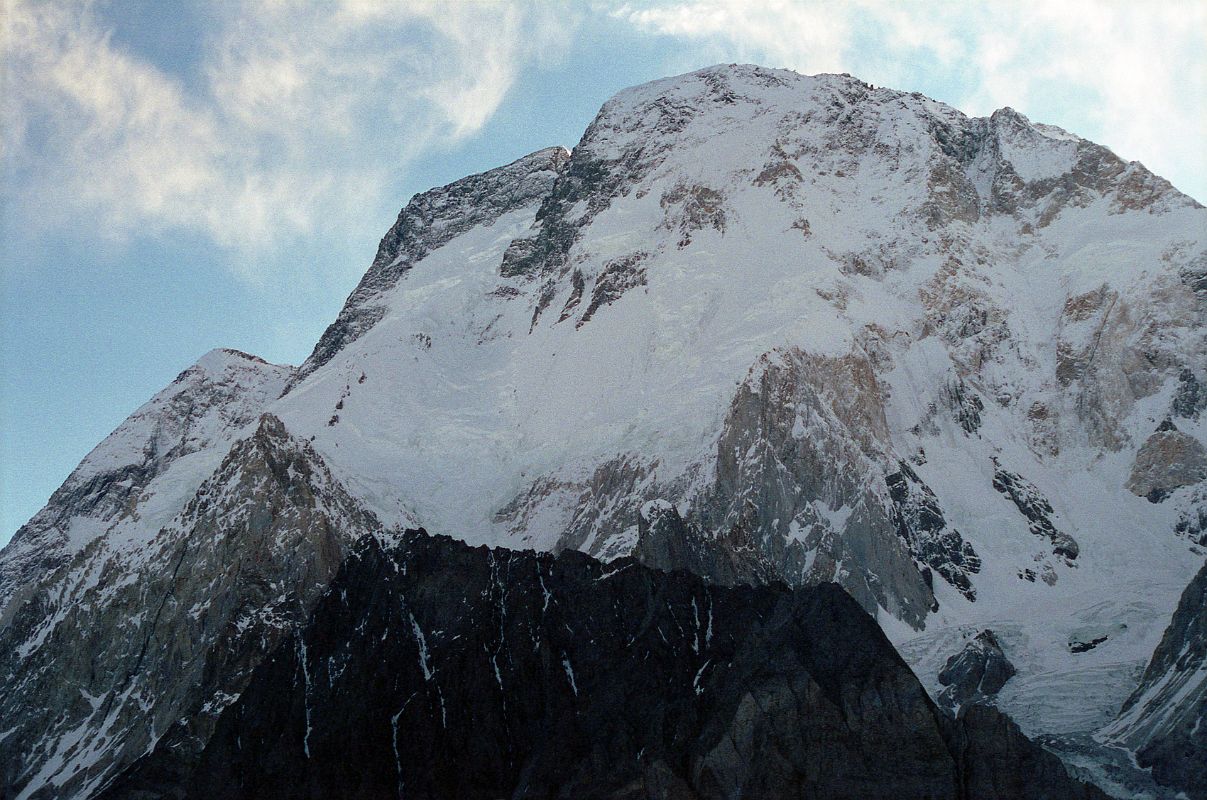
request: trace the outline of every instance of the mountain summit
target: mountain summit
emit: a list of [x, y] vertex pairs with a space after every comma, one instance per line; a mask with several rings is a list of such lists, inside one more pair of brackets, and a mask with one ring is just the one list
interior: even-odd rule
[[[847, 75], [808, 76], [750, 66], [719, 66], [623, 91], [604, 105], [572, 152], [555, 147], [412, 198], [382, 241], [370, 268], [301, 368], [278, 367], [230, 350], [208, 354], [103, 441], [0, 555], [0, 780], [22, 797], [91, 796], [158, 743], [197, 755], [259, 665], [306, 618], [357, 541], [373, 536], [389, 548], [411, 527], [489, 547], [582, 552], [606, 562], [630, 556], [654, 569], [691, 571], [715, 584], [839, 584], [877, 621], [935, 696], [946, 663], [984, 632], [1015, 671], [991, 698], [1029, 734], [1093, 738], [1131, 696], [1207, 546], [1207, 210], [1134, 161], [1009, 109], [975, 119], [925, 97], [871, 86]], [[1149, 719], [1141, 736], [1119, 732], [1109, 734], [1137, 750], [1166, 734]]]

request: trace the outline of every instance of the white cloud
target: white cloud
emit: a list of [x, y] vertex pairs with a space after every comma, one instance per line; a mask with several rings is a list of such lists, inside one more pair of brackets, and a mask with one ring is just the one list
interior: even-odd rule
[[756, 60], [772, 66], [793, 66], [800, 71], [811, 72], [833, 71], [841, 62], [843, 54], [851, 39], [851, 14], [835, 11], [841, 8], [830, 2], [802, 4], [783, 0], [766, 0], [762, 2], [742, 2], [738, 0], [697, 0], [692, 2], [682, 2], [620, 6], [613, 13], [641, 28], [666, 35], [706, 40], [720, 37], [732, 46], [739, 60]]
[[969, 94], [967, 101], [979, 113], [1006, 103], [1027, 111], [1035, 105], [1035, 114], [1058, 114], [1067, 127], [1084, 118], [1088, 127], [1075, 131], [1112, 147], [1124, 158], [1137, 159], [1202, 199], [1207, 164], [1207, 55], [1202, 44], [1207, 40], [1207, 3], [1118, 3], [1067, 0], [1061, 3], [1039, 5], [1025, 14], [1016, 6], [1001, 6], [989, 22], [994, 28], [977, 33], [978, 62], [985, 80]]
[[1205, 114], [1207, 84], [1207, 5], [1200, 0], [1166, 0], [1161, 3], [1132, 3], [1121, 0], [1063, 0], [1057, 3], [1025, 3], [1016, 1], [902, 3], [897, 0], [854, 0], [838, 3], [821, 0], [665, 0], [661, 2], [612, 4], [611, 14], [649, 33], [679, 38], [717, 58], [752, 61], [806, 72], [848, 72], [875, 83], [905, 89], [926, 89], [970, 113], [985, 114], [1007, 104], [1040, 121], [1055, 123], [1109, 146], [1125, 158], [1138, 160], [1207, 202], [1207, 120]]
[[[523, 70], [566, 52], [583, 8], [535, 0], [519, 3], [424, 0], [341, 0], [321, 7], [298, 0], [237, 0], [212, 6], [200, 64], [187, 83], [115, 42], [91, 2], [9, 0], [0, 105], [4, 121], [5, 213], [46, 229], [87, 226], [119, 242], [142, 232], [199, 234], [236, 252], [235, 264], [253, 265], [299, 234], [374, 237], [366, 210], [386, 202], [382, 195], [417, 156], [472, 136], [491, 117]], [[924, 90], [977, 115], [1006, 104], [1111, 146], [1207, 201], [1205, 29], [1207, 5], [1201, 2], [1134, 3], [1075, 0], [1046, 4], [952, 2], [689, 0], [620, 4], [603, 0], [595, 6], [641, 30], [675, 39], [668, 61], [751, 61], [808, 72], [847, 71], [878, 84]]]
[[52, 226], [85, 222], [119, 241], [137, 232], [199, 232], [221, 245], [255, 255], [296, 234], [352, 223], [411, 159], [428, 147], [454, 142], [475, 132], [490, 118], [525, 65], [549, 56], [570, 25], [552, 4], [461, 3], [349, 0], [323, 6], [291, 0], [248, 0], [214, 10], [218, 30], [204, 31], [206, 48], [197, 85], [186, 87], [177, 77], [115, 44], [90, 2], [44, 3], [16, 0], [9, 7], [4, 100], [4, 150], [12, 185], [6, 191], [26, 223]]

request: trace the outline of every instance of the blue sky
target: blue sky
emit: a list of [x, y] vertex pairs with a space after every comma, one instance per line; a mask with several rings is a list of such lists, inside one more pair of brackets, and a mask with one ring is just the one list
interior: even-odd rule
[[979, 116], [1007, 104], [1036, 120], [1059, 125], [1143, 163], [1201, 201], [1207, 201], [1207, 56], [1207, 3], [1064, 0], [1060, 3], [692, 0], [649, 2], [514, 3], [335, 0], [321, 5], [278, 0], [36, 2], [7, 0], [2, 35], [0, 238], [3, 344], [0, 354], [0, 544], [36, 511], [92, 446], [195, 359], [215, 346], [237, 347], [276, 362], [300, 363], [368, 265], [380, 238], [410, 195], [557, 143], [572, 146], [604, 100], [626, 86], [720, 62], [751, 62], [805, 72], [848, 72], [875, 84], [921, 92]]

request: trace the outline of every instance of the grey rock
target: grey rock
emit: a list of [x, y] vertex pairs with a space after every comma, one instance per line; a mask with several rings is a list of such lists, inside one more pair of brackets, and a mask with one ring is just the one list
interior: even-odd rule
[[709, 537], [697, 526], [684, 522], [675, 507], [665, 501], [654, 501], [643, 506], [638, 519], [638, 541], [631, 555], [647, 566], [662, 570], [684, 570], [723, 585], [755, 585], [776, 581], [780, 575], [777, 565], [758, 543], [750, 526], [737, 525], [722, 534], [722, 539]]
[[1150, 435], [1138, 451], [1126, 487], [1132, 493], [1146, 498], [1155, 504], [1161, 502], [1175, 490], [1185, 486], [1193, 485], [1207, 479], [1207, 449], [1196, 438], [1178, 430], [1171, 423]]
[[898, 534], [918, 560], [937, 573], [970, 600], [975, 601], [976, 595], [970, 576], [980, 571], [981, 561], [969, 543], [964, 540], [958, 531], [948, 525], [936, 496], [905, 461], [900, 461], [898, 471], [888, 475], [885, 479], [893, 505]]
[[[381, 531], [376, 519], [345, 492], [308, 444], [293, 439], [278, 419], [266, 414], [254, 434], [236, 445], [173, 523], [159, 532], [139, 559], [107, 550], [108, 540], [98, 539], [44, 583], [0, 633], [0, 715], [9, 734], [0, 740], [0, 784], [18, 795], [28, 784], [32, 799], [91, 795], [118, 771], [162, 739], [188, 758], [200, 751], [219, 712], [241, 692], [253, 669], [290, 627], [304, 620], [312, 603], [327, 586], [354, 540]], [[52, 783], [37, 781], [41, 768], [67, 765]]]
[[1197, 418], [1199, 414], [1207, 405], [1207, 392], [1192, 370], [1184, 367], [1179, 374], [1179, 381], [1176, 393], [1171, 404], [1171, 412], [1177, 416], [1187, 418]]
[[647, 252], [640, 252], [608, 261], [596, 278], [591, 294], [591, 300], [576, 326], [580, 328], [590, 320], [598, 310], [619, 300], [626, 291], [646, 284], [646, 273], [641, 264], [648, 256]]
[[911, 467], [893, 456], [884, 419], [884, 393], [868, 355], [858, 351], [842, 357], [822, 357], [790, 349], [765, 354], [733, 396], [716, 447], [715, 472], [705, 478], [691, 472], [679, 483], [659, 484], [654, 465], [634, 458], [619, 458], [601, 465], [585, 483], [568, 483], [551, 476], [537, 481], [498, 512], [495, 520], [521, 532], [545, 502], [566, 502], [574, 510], [557, 547], [579, 549], [604, 559], [630, 554], [659, 569], [685, 569], [725, 584], [778, 580], [797, 586], [836, 580], [871, 613], [882, 607], [919, 629], [936, 605], [932, 583], [938, 576], [975, 600], [971, 577], [982, 568], [978, 554], [946, 520], [934, 494]]
[[1207, 487], [1199, 486], [1191, 494], [1185, 507], [1180, 510], [1174, 529], [1176, 534], [1185, 538], [1200, 547], [1207, 547]]
[[996, 458], [993, 458], [995, 470], [992, 484], [996, 490], [1010, 499], [1019, 511], [1027, 520], [1031, 533], [1050, 542], [1053, 554], [1061, 558], [1070, 566], [1079, 554], [1080, 548], [1076, 541], [1068, 534], [1056, 528], [1051, 518], [1055, 512], [1046, 497], [1029, 481], [1018, 474], [1003, 468]]
[[[933, 532], [910, 527], [917, 520], [902, 518], [882, 477], [891, 460], [884, 411], [885, 394], [866, 355], [858, 352], [839, 358], [813, 356], [793, 349], [765, 355], [732, 400], [717, 447], [716, 481], [698, 505], [695, 520], [707, 531], [747, 528], [784, 580], [796, 585], [836, 580], [869, 611], [879, 606], [917, 627], [936, 604], [927, 577], [918, 566]], [[824, 511], [841, 509], [849, 512], [839, 530]]]
[[1184, 591], [1175, 612], [1136, 689], [1125, 703], [1117, 720], [1107, 733], [1108, 738], [1133, 750], [1140, 766], [1150, 769], [1156, 781], [1181, 791], [1191, 800], [1207, 799], [1207, 567], [1205, 563]]
[[0, 555], [0, 628], [4, 627], [19, 608], [47, 577], [58, 573], [92, 538], [128, 521], [137, 524], [137, 508], [142, 494], [180, 458], [223, 446], [225, 439], [256, 420], [265, 405], [279, 394], [293, 372], [293, 367], [269, 364], [258, 357], [233, 350], [215, 350], [179, 374], [173, 382], [132, 414], [79, 464], [51, 497], [45, 507], [17, 531]]
[[945, 687], [940, 693], [937, 701], [940, 706], [956, 711], [966, 705], [987, 701], [999, 692], [1004, 685], [1017, 671], [1003, 651], [997, 638], [991, 630], [986, 629], [980, 632], [967, 644], [961, 652], [949, 658], [938, 675], [939, 683]]
[[977, 394], [971, 390], [963, 380], [957, 380], [946, 384], [942, 397], [951, 409], [954, 417], [961, 427], [966, 433], [973, 434], [981, 427], [981, 414], [984, 410], [984, 403]]

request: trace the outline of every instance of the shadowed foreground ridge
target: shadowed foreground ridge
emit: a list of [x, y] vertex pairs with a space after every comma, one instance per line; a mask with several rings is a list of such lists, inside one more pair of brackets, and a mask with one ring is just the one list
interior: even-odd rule
[[1207, 698], [1207, 582], [1206, 563], [1186, 588], [1167, 628], [1136, 690], [1125, 704], [1113, 729], [1107, 732], [1111, 739], [1124, 745], [1142, 743], [1137, 749], [1137, 764], [1150, 770], [1158, 782], [1180, 789], [1189, 800], [1204, 800], [1207, 796]]
[[554, 556], [470, 546], [415, 530], [390, 549], [369, 538], [348, 560], [304, 629], [287, 638], [256, 672], [242, 698], [226, 710], [192, 775], [157, 750], [113, 784], [105, 797], [391, 797], [428, 798], [562, 797], [655, 798], [788, 797], [865, 798], [1097, 798], [1106, 796], [1069, 778], [1058, 760], [1025, 738], [1006, 716], [976, 705], [954, 720], [938, 710], [872, 619], [833, 583], [807, 589], [713, 586], [688, 573], [655, 571], [628, 559], [605, 565], [575, 551]]

